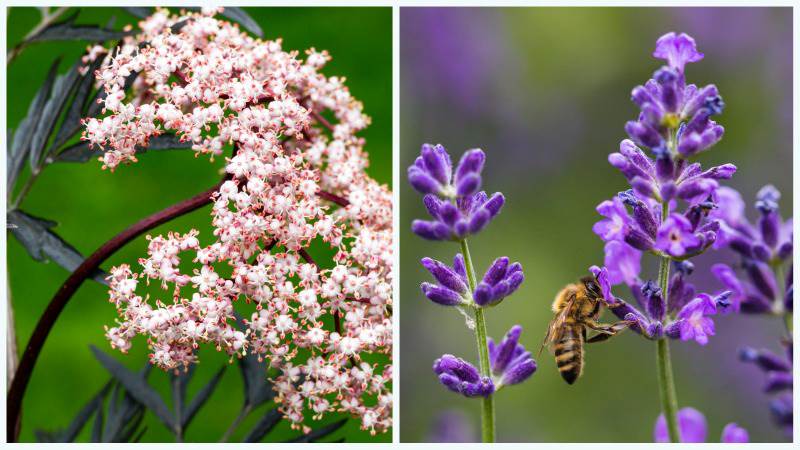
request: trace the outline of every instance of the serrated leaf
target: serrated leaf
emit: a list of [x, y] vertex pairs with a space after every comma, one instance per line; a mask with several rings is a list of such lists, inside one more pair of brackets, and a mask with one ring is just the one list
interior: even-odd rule
[[113, 30], [90, 25], [75, 25], [74, 23], [79, 13], [76, 9], [74, 14], [62, 21], [51, 24], [38, 33], [27, 40], [26, 43], [34, 42], [47, 41], [79, 40], [94, 41], [104, 41], [114, 39], [119, 39], [129, 34], [129, 32]]
[[249, 31], [261, 38], [263, 38], [263, 31], [256, 21], [241, 8], [237, 7], [231, 7], [225, 6], [221, 15], [233, 20], [239, 23]]
[[31, 143], [33, 136], [41, 117], [42, 111], [50, 95], [60, 61], [60, 57], [51, 66], [49, 72], [30, 105], [29, 106], [27, 116], [20, 123], [13, 138], [13, 145], [10, 141], [7, 145], [10, 150], [7, 165], [7, 189], [11, 191], [25, 161], [30, 153]]
[[[48, 258], [72, 273], [84, 261], [84, 257], [71, 245], [65, 241], [57, 234], [50, 229], [56, 226], [55, 222], [33, 216], [20, 210], [13, 210], [7, 213], [7, 221], [8, 227], [17, 240], [23, 245], [31, 257], [38, 261], [44, 261]], [[108, 274], [100, 270], [96, 270], [91, 278], [100, 283], [107, 284], [106, 278]]]
[[[83, 141], [66, 148], [53, 159], [57, 162], [84, 163], [92, 159], [100, 156], [102, 152], [98, 150], [91, 149], [87, 141]], [[137, 146], [136, 153], [141, 154], [150, 151], [173, 150], [182, 150], [191, 149], [192, 145], [192, 141], [180, 142], [179, 138], [171, 134], [164, 134], [150, 138], [148, 147]]]
[[77, 86], [79, 72], [78, 74], [79, 60], [66, 74], [56, 77], [50, 97], [44, 107], [32, 138], [29, 160], [32, 169], [36, 170], [39, 166], [45, 147], [53, 132], [56, 123], [63, 110], [66, 103], [70, 95]]
[[148, 17], [152, 14], [153, 9], [150, 7], [123, 7], [123, 11], [124, 10], [134, 16], [139, 18], [144, 19]]
[[309, 433], [294, 439], [286, 442], [299, 443], [304, 443], [315, 442], [333, 433], [340, 428], [346, 423], [347, 419], [346, 418], [313, 430]]
[[174, 431], [176, 423], [173, 415], [157, 392], [140, 376], [129, 370], [115, 359], [92, 345], [90, 347], [96, 358], [123, 386], [131, 396], [150, 410], [170, 429]]
[[204, 405], [216, 388], [226, 369], [226, 366], [222, 366], [206, 385], [197, 393], [188, 405], [184, 409], [181, 416], [182, 424], [182, 429], [186, 429], [202, 406]]
[[282, 415], [277, 408], [272, 408], [260, 419], [249, 433], [244, 438], [243, 442], [248, 443], [260, 442], [280, 421], [282, 419]]

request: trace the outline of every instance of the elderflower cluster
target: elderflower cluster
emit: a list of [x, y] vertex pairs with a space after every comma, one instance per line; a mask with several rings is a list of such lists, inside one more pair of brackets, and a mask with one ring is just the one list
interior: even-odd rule
[[[142, 33], [125, 39], [120, 47], [106, 56], [95, 76], [106, 95], [101, 99], [104, 117], [86, 119], [83, 139], [103, 151], [102, 166], [113, 170], [123, 163], [135, 162], [137, 147], [146, 147], [150, 138], [169, 132], [190, 143], [198, 154], [220, 155], [232, 146], [234, 154], [226, 160], [227, 179], [213, 196], [212, 218], [214, 243], [201, 245], [197, 231], [152, 237], [138, 274], [126, 263], [110, 270], [110, 298], [120, 312], [117, 326], [106, 330], [112, 346], [126, 352], [135, 336], [145, 335], [152, 350], [151, 361], [166, 370], [182, 369], [195, 362], [198, 345], [210, 344], [233, 357], [255, 353], [277, 371], [274, 385], [281, 411], [296, 429], [310, 430], [303, 422], [307, 411], [317, 420], [330, 411], [354, 414], [372, 433], [385, 431], [392, 425], [391, 365], [367, 362], [369, 354], [392, 355], [392, 218], [391, 191], [367, 176], [368, 156], [357, 133], [370, 123], [359, 102], [351, 96], [342, 78], [324, 76], [319, 71], [330, 58], [327, 52], [308, 50], [305, 59], [281, 49], [281, 40], [261, 41], [241, 32], [237, 25], [214, 18], [218, 8], [175, 15], [161, 8], [139, 24]], [[151, 300], [136, 293], [139, 282], [157, 282], [172, 298]], [[317, 264], [306, 250], [313, 242], [331, 247], [334, 259]], [[238, 328], [233, 306], [240, 302], [255, 304], [255, 311]]]

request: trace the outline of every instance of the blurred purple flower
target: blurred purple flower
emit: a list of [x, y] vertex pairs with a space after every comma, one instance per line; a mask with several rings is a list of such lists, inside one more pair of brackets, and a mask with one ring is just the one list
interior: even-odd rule
[[[682, 443], [705, 443], [708, 434], [706, 417], [699, 411], [689, 406], [678, 411], [678, 422], [680, 441]], [[724, 428], [721, 435], [721, 443], [745, 443], [749, 442], [749, 437], [748, 433], [745, 429], [740, 427], [735, 423], [729, 423]], [[654, 435], [654, 441], [658, 443], [670, 443], [665, 416], [662, 414], [657, 418], [653, 433]]]
[[445, 443], [468, 443], [477, 441], [477, 437], [474, 429], [463, 413], [458, 410], [447, 410], [440, 413], [434, 418], [434, 422], [430, 433], [426, 442]]
[[[701, 443], [705, 442], [707, 435], [707, 423], [703, 414], [699, 411], [690, 407], [684, 407], [677, 412], [678, 420], [680, 440], [681, 443]], [[670, 443], [666, 420], [662, 413], [657, 419], [654, 429], [654, 441], [660, 443]]]
[[749, 347], [741, 348], [740, 353], [740, 360], [754, 364], [766, 374], [766, 381], [763, 387], [764, 392], [770, 394], [778, 394], [769, 402], [770, 410], [773, 420], [784, 432], [787, 436], [791, 437], [793, 430], [793, 379], [792, 344], [787, 342], [784, 356], [780, 356], [766, 349], [757, 350]]

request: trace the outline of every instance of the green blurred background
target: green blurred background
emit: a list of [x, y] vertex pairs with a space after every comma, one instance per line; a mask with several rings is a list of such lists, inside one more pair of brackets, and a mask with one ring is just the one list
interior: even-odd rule
[[[61, 163], [46, 167], [21, 207], [25, 212], [60, 222], [55, 231], [86, 255], [135, 221], [213, 186], [220, 178], [221, 159], [209, 164], [206, 157], [195, 158], [192, 151], [148, 152], [135, 164], [112, 172], [102, 171], [97, 160], [82, 164]], [[284, 49], [302, 51], [310, 47], [329, 50], [334, 59], [323, 69], [326, 75], [346, 76], [351, 93], [365, 104], [365, 112], [372, 117], [372, 125], [361, 134], [366, 140], [371, 163], [368, 173], [381, 183], [391, 184], [391, 108], [392, 40], [390, 8], [245, 8], [261, 27], [267, 39], [284, 38]], [[21, 441], [33, 441], [33, 429], [65, 428], [80, 408], [110, 377], [92, 356], [87, 346], [92, 343], [116, 357], [129, 367], [139, 369], [146, 360], [147, 348], [144, 339], [138, 338], [128, 356], [112, 351], [103, 337], [103, 325], [112, 325], [117, 313], [107, 301], [106, 287], [90, 281], [84, 284], [61, 315], [42, 352], [24, 399]], [[18, 242], [8, 234], [8, 272], [19, 348], [24, 346], [41, 312], [69, 274], [54, 263], [43, 264], [32, 260]], [[8, 128], [16, 128], [55, 58], [64, 56], [59, 71], [63, 74], [84, 51], [86, 42], [49, 42], [31, 45], [7, 68]], [[235, 365], [228, 368], [218, 388], [186, 432], [186, 441], [215, 442], [232, 422], [243, 402], [241, 377]], [[35, 8], [12, 8], [7, 13], [7, 42], [10, 49], [40, 21]], [[153, 235], [173, 230], [184, 232], [194, 227], [200, 230], [201, 243], [208, 242], [211, 231], [208, 207], [152, 230]], [[115, 30], [139, 20], [118, 8], [83, 8], [76, 23], [102, 25], [115, 15]], [[201, 363], [189, 388], [190, 398], [228, 360], [211, 348], [200, 349]], [[391, 442], [391, 432], [373, 437], [359, 430], [357, 420], [353, 420], [326, 440], [369, 441]], [[103, 267], [132, 262], [145, 254], [146, 242], [143, 236], [121, 249]], [[172, 441], [172, 436], [149, 411], [144, 420], [148, 430], [143, 440], [150, 442]], [[270, 405], [264, 406], [250, 415], [230, 441], [241, 439]], [[266, 440], [284, 440], [298, 436], [284, 421]], [[149, 379], [168, 400], [167, 375], [155, 370]], [[26, 168], [16, 185], [18, 190], [30, 172]], [[87, 440], [89, 425], [78, 440]], [[340, 417], [327, 417], [323, 423], [332, 422]]]
[[[792, 215], [792, 12], [790, 8], [402, 8], [401, 13], [401, 243], [401, 441], [436, 439], [442, 412], [454, 410], [466, 418], [473, 437], [479, 436], [479, 402], [445, 391], [431, 371], [432, 360], [447, 352], [477, 362], [474, 338], [457, 312], [436, 306], [422, 297], [418, 285], [430, 277], [417, 261], [425, 255], [449, 262], [458, 250], [455, 244], [426, 242], [408, 230], [413, 218], [427, 218], [419, 195], [408, 186], [404, 174], [424, 142], [443, 143], [457, 160], [467, 148], [481, 147], [488, 153], [483, 188], [506, 194], [505, 210], [482, 234], [469, 241], [479, 275], [494, 258], [503, 255], [523, 264], [527, 279], [518, 292], [487, 314], [489, 335], [500, 338], [515, 322], [524, 326], [521, 342], [535, 354], [551, 318], [550, 305], [558, 289], [587, 273], [588, 266], [602, 263], [602, 241], [590, 230], [599, 217], [594, 206], [626, 188], [624, 177], [606, 161], [625, 136], [623, 125], [639, 113], [630, 100], [631, 88], [646, 81], [662, 63], [651, 56], [657, 38], [668, 31], [686, 32], [695, 37], [706, 59], [687, 66], [687, 81], [702, 85], [716, 82], [727, 106], [718, 121], [727, 129], [723, 141], [699, 159], [706, 166], [732, 161], [740, 170], [730, 182], [747, 200], [749, 217], [754, 218], [753, 198], [762, 185], [773, 182], [783, 193], [781, 204], [784, 217]], [[563, 382], [549, 353], [538, 356], [539, 369], [529, 381], [501, 392], [495, 399], [500, 441], [571, 442], [652, 442], [653, 423], [660, 411], [655, 370], [655, 344], [630, 332], [588, 350], [583, 378], [571, 387]], [[780, 431], [769, 422], [768, 397], [761, 393], [763, 373], [737, 361], [737, 349], [744, 345], [777, 349], [783, 326], [778, 319], [747, 316], [727, 316], [717, 319], [717, 334], [707, 346], [677, 342], [672, 345], [679, 403], [702, 410], [709, 422], [709, 442], [718, 442], [724, 424], [734, 421], [750, 431], [751, 442], [784, 440]], [[708, 258], [699, 260], [693, 279], [700, 289], [721, 289], [708, 274]], [[718, 253], [713, 257], [730, 258], [730, 254]]]

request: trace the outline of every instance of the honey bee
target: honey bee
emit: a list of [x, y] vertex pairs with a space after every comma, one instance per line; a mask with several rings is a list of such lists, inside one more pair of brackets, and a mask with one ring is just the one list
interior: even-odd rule
[[[604, 341], [628, 327], [633, 322], [624, 320], [611, 324], [606, 324], [597, 322], [600, 315], [602, 306], [613, 308], [619, 304], [610, 305], [604, 297], [594, 276], [587, 276], [580, 279], [579, 283], [569, 284], [558, 293], [552, 305], [552, 310], [556, 315], [550, 323], [549, 327], [540, 351], [547, 345], [554, 354], [558, 369], [563, 379], [570, 385], [576, 381], [582, 373], [584, 362], [583, 343], [594, 343]], [[594, 330], [598, 333], [587, 339], [587, 328]]]

